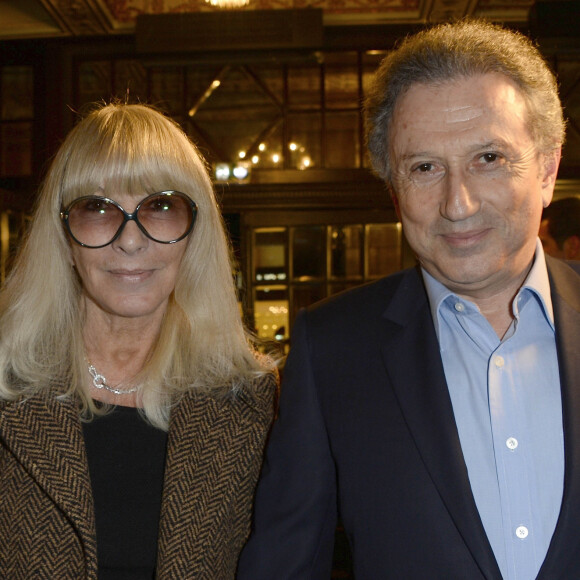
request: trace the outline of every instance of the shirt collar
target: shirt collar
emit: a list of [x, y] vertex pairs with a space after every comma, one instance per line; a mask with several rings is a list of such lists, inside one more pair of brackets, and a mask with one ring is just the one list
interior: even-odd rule
[[549, 322], [552, 328], [554, 328], [554, 319], [549, 278], [542, 244], [539, 237], [536, 242], [536, 250], [534, 262], [530, 271], [519, 293], [520, 294], [524, 288], [533, 292], [537, 297], [541, 305], [545, 315]]
[[[539, 238], [536, 241], [536, 248], [532, 267], [527, 277], [514, 300], [525, 290], [529, 290], [536, 295], [544, 313], [551, 327], [554, 328], [554, 321], [549, 280], [543, 247]], [[466, 299], [460, 298], [454, 293], [428, 273], [422, 266], [421, 270], [427, 293], [431, 312], [438, 338], [439, 336], [439, 311], [442, 303], [450, 296], [458, 300], [468, 301]]]

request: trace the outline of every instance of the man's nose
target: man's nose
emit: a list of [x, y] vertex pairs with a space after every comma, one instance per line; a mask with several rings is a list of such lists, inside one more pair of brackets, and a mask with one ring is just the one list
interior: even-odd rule
[[443, 217], [451, 221], [461, 221], [477, 213], [480, 207], [480, 202], [478, 194], [470, 183], [468, 177], [461, 170], [449, 170], [447, 173], [442, 184], [443, 188], [443, 194], [441, 202], [440, 212]]

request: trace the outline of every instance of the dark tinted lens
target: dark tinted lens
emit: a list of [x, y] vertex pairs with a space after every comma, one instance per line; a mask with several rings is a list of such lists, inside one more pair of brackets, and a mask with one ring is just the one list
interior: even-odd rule
[[68, 226], [71, 234], [81, 244], [92, 247], [97, 247], [108, 244], [113, 238], [124, 220], [123, 212], [115, 205], [104, 198], [96, 197], [79, 198], [68, 208]]
[[188, 197], [178, 192], [170, 192], [166, 193], [155, 194], [145, 199], [139, 206], [137, 217], [140, 224], [154, 240], [161, 242], [170, 242], [179, 240], [189, 233], [193, 224], [194, 216], [192, 205]]

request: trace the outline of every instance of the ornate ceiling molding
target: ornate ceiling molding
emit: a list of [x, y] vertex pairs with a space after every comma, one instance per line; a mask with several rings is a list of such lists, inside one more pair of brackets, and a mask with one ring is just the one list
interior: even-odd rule
[[110, 13], [105, 3], [100, 0], [41, 0], [42, 4], [62, 30], [63, 34], [76, 36], [105, 34], [115, 32], [116, 28], [115, 24], [115, 20]]
[[[139, 15], [190, 12], [209, 12], [219, 10], [202, 0], [1, 0], [0, 5], [0, 39], [63, 36], [78, 36], [129, 33], [134, 33], [136, 19]], [[506, 0], [342, 0], [338, 3], [334, 0], [250, 0], [249, 6], [243, 10], [322, 9], [325, 26], [337, 26], [383, 24], [422, 24], [447, 20], [472, 15], [508, 22], [525, 22], [534, 0], [520, 0], [513, 2]]]

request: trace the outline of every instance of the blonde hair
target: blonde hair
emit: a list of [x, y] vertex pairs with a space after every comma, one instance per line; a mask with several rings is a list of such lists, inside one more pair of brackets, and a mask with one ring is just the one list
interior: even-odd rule
[[70, 132], [55, 157], [39, 195], [31, 224], [12, 271], [0, 295], [0, 398], [13, 399], [56, 388], [60, 396], [77, 395], [81, 403], [80, 414], [91, 417], [98, 410], [83, 386], [87, 372], [82, 334], [83, 316], [79, 308], [81, 284], [70, 263], [70, 243], [61, 223], [60, 213], [73, 199], [110, 188], [136, 195], [171, 189], [186, 193], [199, 207], [194, 230], [190, 235], [156, 345], [142, 374], [144, 415], [155, 425], [167, 429], [170, 406], [180, 395], [191, 389], [235, 389], [245, 382], [271, 370], [272, 362], [256, 354], [255, 347], [241, 320], [233, 277], [230, 248], [207, 169], [196, 148], [178, 125], [151, 107], [144, 105], [107, 104], [93, 111]]

